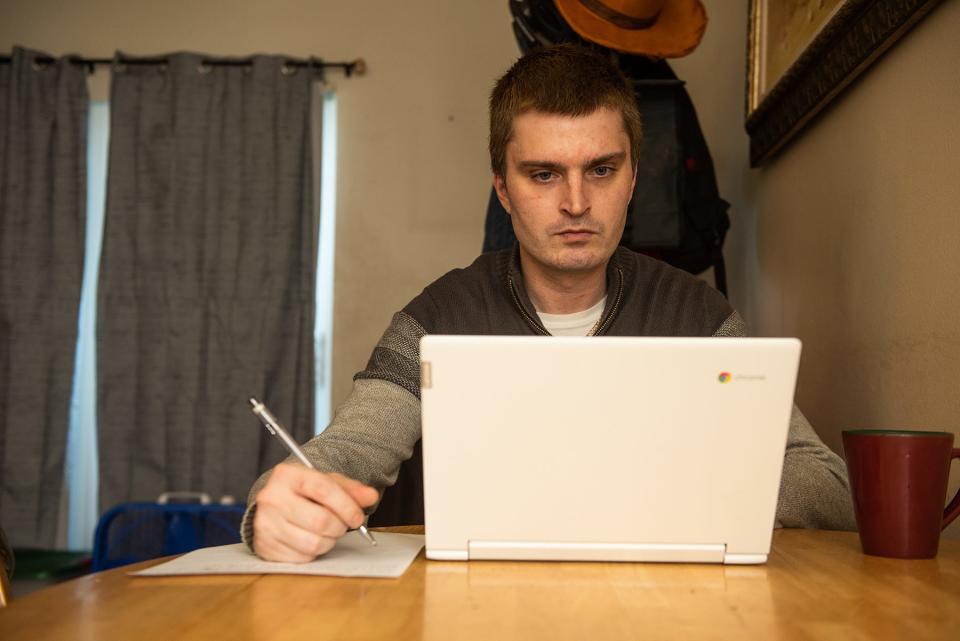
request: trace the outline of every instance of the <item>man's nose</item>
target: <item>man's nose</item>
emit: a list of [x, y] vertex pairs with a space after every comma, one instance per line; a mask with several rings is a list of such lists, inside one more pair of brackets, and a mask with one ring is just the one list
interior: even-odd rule
[[589, 208], [589, 199], [585, 188], [584, 179], [580, 176], [574, 175], [566, 180], [566, 187], [563, 199], [561, 203], [561, 208], [564, 214], [571, 216], [578, 217], [588, 212]]

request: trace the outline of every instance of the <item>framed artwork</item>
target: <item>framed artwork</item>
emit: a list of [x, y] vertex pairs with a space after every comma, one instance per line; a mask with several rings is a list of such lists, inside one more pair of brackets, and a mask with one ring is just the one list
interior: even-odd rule
[[936, 5], [942, 0], [751, 0], [749, 13], [747, 63], [746, 129], [750, 137], [750, 162], [752, 167], [762, 166], [796, 136], [811, 119]]

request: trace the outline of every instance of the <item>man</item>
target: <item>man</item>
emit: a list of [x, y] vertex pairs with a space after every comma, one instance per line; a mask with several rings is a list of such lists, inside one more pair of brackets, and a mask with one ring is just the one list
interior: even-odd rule
[[[400, 464], [410, 457], [420, 436], [419, 340], [424, 334], [742, 336], [744, 323], [722, 296], [702, 282], [676, 269], [618, 247], [634, 182], [642, 129], [633, 94], [617, 68], [597, 52], [571, 45], [537, 49], [520, 59], [496, 84], [490, 102], [490, 150], [496, 193], [510, 216], [518, 241], [517, 249], [483, 254], [469, 267], [450, 272], [432, 284], [394, 317], [363, 371], [355, 375], [355, 388], [324, 433], [303, 447], [320, 472], [285, 462], [254, 484], [243, 529], [244, 540], [264, 559], [304, 563], [331, 549], [339, 536], [363, 522], [362, 508], [376, 504], [381, 490], [395, 482]], [[853, 522], [844, 463], [824, 445], [796, 408], [790, 426], [777, 514], [777, 525], [795, 527], [852, 528]]]

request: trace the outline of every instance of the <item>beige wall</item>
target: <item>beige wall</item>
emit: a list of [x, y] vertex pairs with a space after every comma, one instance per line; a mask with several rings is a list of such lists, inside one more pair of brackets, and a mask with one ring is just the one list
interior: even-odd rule
[[[805, 342], [797, 400], [828, 444], [839, 450], [841, 429], [860, 427], [899, 427], [953, 431], [960, 436], [960, 219], [960, 78], [956, 69], [960, 54], [960, 1], [947, 0], [883, 58], [784, 153], [756, 176], [756, 307], [752, 310], [758, 332], [765, 335], [797, 335]], [[952, 489], [960, 484], [960, 466], [954, 465]], [[949, 534], [960, 537], [960, 524], [952, 525]]]

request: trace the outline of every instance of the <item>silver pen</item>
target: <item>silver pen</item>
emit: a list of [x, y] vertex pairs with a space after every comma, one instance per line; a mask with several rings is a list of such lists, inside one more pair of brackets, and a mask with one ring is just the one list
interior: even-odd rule
[[[317, 469], [304, 454], [296, 442], [282, 426], [276, 418], [263, 403], [258, 401], [254, 398], [249, 399], [253, 413], [257, 415], [271, 434], [279, 439], [288, 451], [305, 466], [311, 469]], [[362, 536], [372, 545], [377, 545], [376, 541], [363, 523], [357, 529]]]

